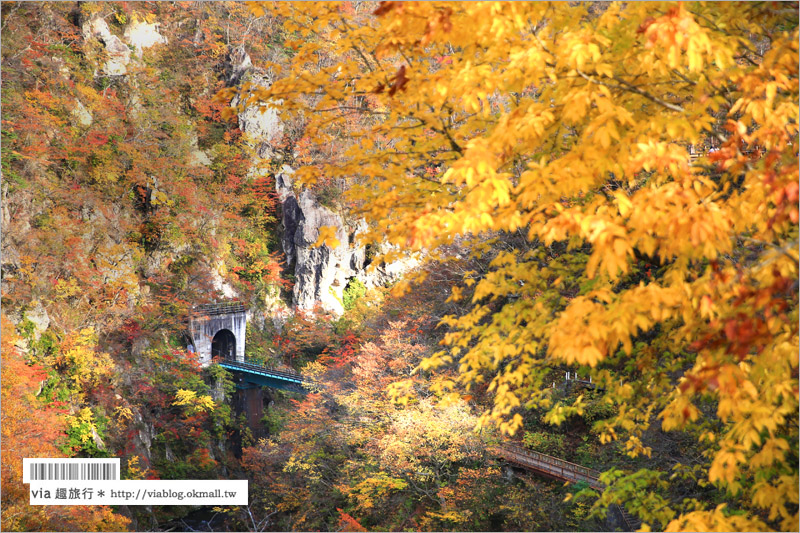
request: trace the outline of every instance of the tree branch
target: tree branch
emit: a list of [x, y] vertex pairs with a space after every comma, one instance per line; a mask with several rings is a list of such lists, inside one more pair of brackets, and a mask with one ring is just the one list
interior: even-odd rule
[[576, 69], [579, 75], [588, 81], [595, 84], [605, 86], [609, 88], [631, 92], [638, 94], [653, 102], [673, 111], [682, 113], [686, 111], [681, 106], [667, 102], [644, 91], [635, 86], [631, 85], [627, 82], [616, 77], [612, 78], [622, 85], [616, 85], [603, 82], [585, 74], [581, 70]]

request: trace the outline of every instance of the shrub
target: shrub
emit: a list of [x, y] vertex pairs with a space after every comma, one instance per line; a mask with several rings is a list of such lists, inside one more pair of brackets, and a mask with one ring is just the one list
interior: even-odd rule
[[563, 456], [566, 444], [564, 435], [537, 431], [535, 432], [525, 432], [522, 439], [525, 446], [535, 451], [556, 456]]
[[343, 292], [342, 302], [343, 306], [346, 311], [352, 309], [356, 302], [361, 298], [366, 295], [367, 289], [365, 285], [358, 279], [352, 279], [345, 288]]

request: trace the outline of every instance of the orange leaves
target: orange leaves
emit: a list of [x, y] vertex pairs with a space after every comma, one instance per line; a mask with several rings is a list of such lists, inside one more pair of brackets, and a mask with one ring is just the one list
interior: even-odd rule
[[[666, 14], [655, 19], [649, 17], [637, 28], [637, 33], [643, 34], [647, 40], [645, 44], [646, 48], [655, 49], [666, 56], [668, 64], [672, 69], [678, 67], [683, 61], [687, 62], [688, 70], [692, 72], [699, 72], [704, 66], [704, 55], [711, 55], [713, 51], [711, 40], [705, 29], [698, 25], [692, 14], [680, 3], [668, 10]], [[725, 67], [723, 61], [718, 67]]]
[[[633, 451], [644, 447], [640, 433], [661, 410], [664, 429], [694, 428], [707, 416], [717, 417], [716, 441], [727, 454], [705, 463], [722, 485], [734, 488], [749, 476], [766, 476], [776, 488], [774, 471], [746, 464], [770, 438], [796, 438], [797, 389], [790, 386], [797, 364], [797, 296], [786, 288], [797, 284], [797, 51], [796, 14], [787, 13], [780, 22], [767, 4], [680, 3], [659, 8], [635, 3], [614, 4], [594, 18], [568, 4], [384, 4], [378, 8], [379, 17], [350, 32], [337, 28], [338, 64], [327, 71], [308, 73], [307, 58], [318, 52], [315, 43], [301, 44], [294, 74], [272, 86], [275, 95], [324, 90], [329, 101], [346, 105], [347, 82], [373, 97], [380, 117], [366, 113], [346, 127], [360, 138], [339, 162], [309, 161], [306, 174], [360, 179], [349, 199], [376, 229], [369, 236], [408, 249], [440, 252], [457, 242], [488, 266], [480, 275], [464, 273], [449, 302], [472, 298], [472, 306], [446, 319], [445, 349], [420, 365], [424, 369], [457, 364], [459, 375], [438, 382], [444, 395], [460, 384], [471, 391], [491, 386], [495, 401], [484, 416], [509, 432], [518, 428], [517, 410], [526, 406], [553, 407], [542, 388], [550, 368], [562, 364], [590, 367], [621, 411], [603, 435], [627, 431]], [[318, 132], [344, 122], [326, 107], [304, 115]], [[710, 510], [690, 519], [696, 525], [719, 524], [723, 513]], [[764, 494], [749, 491], [739, 509], [751, 514], [753, 501], [766, 502]], [[355, 72], [350, 53], [358, 49], [360, 76], [331, 77], [331, 71]], [[556, 406], [550, 420], [564, 419], [570, 409]], [[327, 8], [320, 7], [316, 20], [324, 33]], [[381, 367], [372, 360], [358, 371], [366, 374]], [[716, 415], [700, 411], [710, 402], [720, 405]], [[332, 133], [316, 143], [324, 146], [343, 136]], [[752, 39], [759, 34], [768, 48]]]
[[339, 530], [346, 532], [366, 532], [367, 530], [354, 518], [349, 514], [337, 508], [337, 510], [340, 514], [339, 525], [341, 529]]
[[46, 405], [35, 396], [45, 376], [40, 367], [26, 364], [22, 354], [16, 344], [19, 340], [7, 316], [2, 314], [2, 380], [2, 400], [3, 408], [0, 414], [0, 428], [2, 432], [2, 529], [7, 530], [25, 531], [38, 530], [123, 530], [128, 526], [129, 520], [113, 513], [109, 508], [77, 506], [69, 508], [30, 506], [28, 489], [22, 482], [22, 459], [26, 457], [42, 457], [55, 458], [63, 456], [56, 444], [64, 435], [66, 427], [59, 409]]

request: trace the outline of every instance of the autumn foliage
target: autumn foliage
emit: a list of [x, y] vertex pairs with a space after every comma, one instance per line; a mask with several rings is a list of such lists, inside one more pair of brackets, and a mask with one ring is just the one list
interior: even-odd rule
[[[129, 479], [245, 477], [251, 481], [250, 506], [215, 511], [220, 529], [348, 530], [596, 530], [609, 509], [621, 504], [652, 530], [798, 530], [798, 78], [798, 3], [638, 2], [352, 2], [295, 4], [286, 2], [3, 2], [2, 31], [2, 528], [10, 530], [175, 529], [184, 509], [131, 509], [130, 520], [108, 507], [29, 507], [20, 458], [120, 456]], [[343, 317], [311, 310], [273, 321], [270, 312], [292, 285], [282, 255], [276, 178], [289, 165], [296, 186], [312, 188], [320, 206], [338, 213], [374, 268], [411, 255], [422, 265], [390, 290], [351, 280], [343, 296]], [[301, 370], [319, 385], [306, 395], [262, 390], [265, 412], [259, 440], [234, 413], [231, 375], [214, 364], [204, 370], [186, 346], [184, 319], [192, 305], [225, 298], [233, 290], [251, 309], [247, 345], [252, 361]], [[506, 469], [488, 450], [505, 439], [602, 470], [603, 490], [556, 484]], [[109, 68], [109, 41], [142, 21], [169, 42], [132, 50], [123, 72]], [[269, 143], [256, 142], [240, 130], [236, 114], [258, 106], [281, 108], [283, 132]], [[336, 246], [337, 228], [321, 228], [317, 245]], [[250, 64], [264, 76], [255, 86]]]
[[2, 319], [2, 415], [0, 427], [2, 431], [2, 504], [2, 526], [4, 530], [25, 531], [119, 531], [127, 529], [129, 521], [105, 506], [29, 506], [28, 487], [22, 483], [22, 458], [51, 458], [64, 457], [58, 446], [64, 438], [65, 428], [64, 410], [35, 398], [38, 390], [47, 378], [42, 366], [27, 364], [16, 345], [20, 340], [11, 324], [4, 315]]
[[470, 391], [487, 383], [495, 398], [479, 424], [495, 423], [511, 436], [520, 429], [527, 408], [544, 409], [553, 425], [584, 412], [583, 396], [566, 402], [554, 400], [547, 384], [566, 368], [592, 377], [618, 414], [597, 424], [604, 442], [622, 441], [630, 456], [650, 455], [653, 448], [644, 442], [653, 429], [686, 433], [703, 452], [693, 491], [671, 492], [668, 472], [652, 472], [654, 482], [630, 492], [642, 475], [608, 472], [603, 504], [631, 497], [644, 523], [672, 530], [797, 529], [798, 171], [798, 37], [796, 4], [648, 3], [574, 4], [528, 3], [383, 3], [371, 13], [346, 4], [317, 4], [312, 8], [253, 2], [253, 12], [280, 17], [296, 37], [291, 65], [269, 89], [242, 89], [252, 100], [280, 101], [287, 116], [303, 116], [306, 136], [318, 145], [343, 148], [298, 169], [297, 176], [310, 185], [321, 175], [349, 181], [346, 202], [371, 223], [367, 242], [389, 241], [396, 249], [438, 258], [455, 243], [486, 264], [484, 272], [467, 272], [453, 287], [451, 299], [470, 298], [466, 312], [446, 317], [445, 349], [422, 362], [420, 369], [457, 368], [459, 377], [441, 388]]

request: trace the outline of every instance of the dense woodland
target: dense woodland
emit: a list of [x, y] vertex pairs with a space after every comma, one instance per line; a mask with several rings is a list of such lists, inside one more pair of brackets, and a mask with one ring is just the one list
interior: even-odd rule
[[[2, 529], [12, 531], [306, 531], [599, 531], [620, 528], [611, 511], [619, 505], [652, 531], [798, 531], [798, 7], [793, 3], [562, 3], [2, 2]], [[22, 475], [22, 457], [121, 457], [124, 479], [249, 479], [249, 504], [246, 508], [30, 506]], [[216, 364], [203, 368], [186, 346], [186, 319], [193, 305], [235, 299], [248, 307], [247, 361], [299, 371], [320, 385], [306, 394], [265, 390], [266, 413], [256, 426], [246, 422], [231, 375]], [[287, 249], [286, 194], [303, 199], [342, 224], [316, 227], [303, 257], [332, 257], [336, 250], [360, 250], [367, 271], [406, 263], [402, 278], [325, 286], [337, 308], [299, 306], [301, 251]], [[604, 489], [548, 479], [509, 464], [491, 450], [508, 442], [600, 471]], [[252, 117], [263, 112], [273, 126], [255, 136]], [[288, 193], [275, 183], [292, 177]]]

